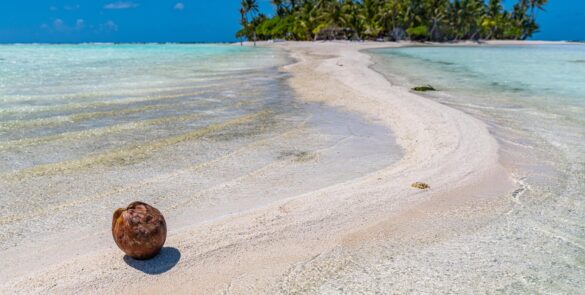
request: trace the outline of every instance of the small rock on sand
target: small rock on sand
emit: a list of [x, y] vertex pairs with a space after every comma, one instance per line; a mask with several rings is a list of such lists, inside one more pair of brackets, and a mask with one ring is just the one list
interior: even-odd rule
[[428, 184], [421, 182], [416, 182], [412, 184], [411, 183], [411, 187], [424, 190], [425, 189], [430, 189], [430, 186]]

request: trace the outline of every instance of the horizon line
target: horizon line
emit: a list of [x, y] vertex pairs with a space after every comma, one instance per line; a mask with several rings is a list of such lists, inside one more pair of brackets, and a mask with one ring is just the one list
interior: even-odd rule
[[[135, 42], [65, 42], [0, 42], [0, 46], [7, 45], [149, 45], [172, 45], [207, 44], [236, 44], [241, 42], [236, 40], [234, 41], [216, 41], [212, 42], [204, 41], [195, 41], [177, 42], [173, 41], [165, 42], [143, 42], [139, 41]], [[585, 43], [585, 39], [583, 40], [555, 40], [535, 39], [521, 40], [501, 39], [490, 41], [513, 41], [550, 42], [581, 43]], [[391, 43], [397, 41], [373, 41], [382, 43], [386, 42]], [[247, 40], [243, 42], [253, 42]], [[290, 41], [295, 42], [295, 40], [285, 40]], [[317, 42], [315, 41], [307, 41], [310, 42]], [[354, 41], [357, 42], [363, 42], [361, 41]], [[322, 43], [322, 40], [318, 41]], [[449, 41], [444, 43], [450, 43]]]

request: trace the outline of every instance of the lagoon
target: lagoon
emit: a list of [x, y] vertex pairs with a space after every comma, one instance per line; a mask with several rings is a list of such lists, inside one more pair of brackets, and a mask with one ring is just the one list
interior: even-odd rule
[[[475, 261], [479, 266], [489, 260], [499, 261], [499, 270], [495, 272], [480, 272], [486, 282], [497, 277], [502, 269], [525, 278], [530, 283], [519, 289], [510, 286], [508, 290], [537, 290], [545, 293], [575, 290], [580, 283], [585, 235], [585, 199], [585, 61], [585, 45], [560, 44], [556, 45], [410, 47], [372, 50], [376, 64], [373, 68], [382, 73], [396, 86], [407, 87], [430, 84], [440, 91], [423, 94], [428, 98], [461, 110], [485, 122], [500, 145], [500, 160], [520, 187], [509, 196], [512, 205], [508, 212], [492, 225], [479, 231], [465, 245], [476, 249], [475, 255], [484, 255], [482, 259]], [[545, 278], [553, 278], [554, 285], [550, 285]], [[498, 249], [496, 254], [491, 249]]]

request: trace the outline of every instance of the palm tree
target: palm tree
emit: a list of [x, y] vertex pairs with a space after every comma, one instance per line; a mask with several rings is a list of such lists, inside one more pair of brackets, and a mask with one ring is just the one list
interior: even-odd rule
[[483, 21], [482, 22], [482, 28], [484, 28], [486, 32], [485, 39], [491, 39], [498, 38], [500, 35], [499, 31], [501, 25], [504, 21], [503, 16], [503, 11], [502, 0], [490, 0], [487, 6]]
[[277, 14], [280, 17], [284, 17], [287, 13], [286, 5], [284, 0], [271, 0], [271, 3], [275, 6]]
[[447, 0], [428, 0], [423, 3], [423, 8], [426, 13], [426, 18], [430, 25], [429, 38], [432, 40], [439, 40], [443, 38], [441, 34], [441, 28], [447, 16], [446, 12], [449, 1]]
[[288, 1], [291, 11], [295, 11], [298, 6], [299, 3], [300, 5], [301, 0], [288, 0]]
[[384, 29], [380, 20], [380, 11], [381, 1], [377, 0], [364, 0], [362, 3], [363, 7], [362, 8], [362, 15], [364, 22], [365, 34], [369, 36], [370, 38], [375, 39], [379, 37], [381, 33]]
[[[512, 10], [508, 11], [502, 5], [502, 0], [270, 0], [276, 9], [277, 15], [271, 19], [260, 15], [257, 0], [241, 0], [242, 8], [240, 12], [242, 28], [236, 36], [246, 36], [249, 40], [264, 39], [284, 36], [288, 39], [299, 40], [311, 40], [321, 31], [326, 29], [331, 33], [328, 37], [342, 37], [337, 33], [341, 28], [346, 32], [345, 37], [360, 38], [364, 37], [375, 38], [383, 37], [401, 41], [406, 35], [409, 39], [441, 41], [451, 40], [507, 38], [520, 39], [527, 38], [539, 28], [535, 20], [535, 12], [542, 9], [549, 0], [517, 0]], [[353, 35], [347, 35], [349, 28]]]
[[[512, 18], [513, 22], [513, 28], [515, 32], [514, 39], [525, 39], [527, 38], [538, 29], [538, 25], [537, 25], [533, 16], [535, 8], [543, 9], [539, 6], [540, 1], [528, 0], [520, 0], [513, 8]], [[528, 13], [529, 9], [531, 11], [529, 15]]]
[[[330, 30], [330, 33], [334, 33], [334, 30], [345, 26], [346, 21], [343, 13], [341, 4], [336, 1], [326, 0], [322, 0], [314, 7], [319, 10], [319, 19], [321, 23], [315, 30], [314, 33], [317, 34], [323, 29], [327, 29]], [[331, 36], [329, 37], [333, 38], [336, 36]]]
[[469, 34], [468, 39], [474, 40], [478, 40], [480, 38], [482, 18], [484, 14], [484, 7], [485, 3], [481, 0], [467, 0], [467, 4], [466, 9], [468, 12], [469, 31], [468, 34]]
[[314, 32], [318, 25], [321, 18], [320, 16], [320, 12], [313, 1], [306, 1], [303, 5], [298, 8], [297, 13], [295, 13], [295, 19], [293, 27], [296, 35], [297, 39], [302, 40], [310, 40], [314, 39]]
[[259, 7], [257, 3], [257, 0], [242, 0], [241, 5], [243, 9], [244, 9], [246, 14], [252, 14], [252, 16], [253, 16], [259, 12]]
[[398, 0], [393, 0], [387, 1], [380, 7], [380, 21], [385, 31], [393, 40], [398, 41], [403, 39], [405, 29], [403, 24], [401, 20], [402, 19], [401, 15], [403, 14], [404, 1]]
[[[251, 19], [253, 20], [259, 11], [259, 7], [257, 3], [257, 0], [242, 0], [241, 3], [241, 10], [243, 10], [245, 16], [251, 15]], [[256, 35], [255, 28], [253, 25], [251, 28], [252, 30], [254, 46], [256, 46]], [[249, 26], [251, 25], [248, 21], [247, 24]]]
[[[245, 9], [242, 7], [239, 12], [240, 12], [241, 19], [240, 17], [240, 23], [244, 29], [247, 25], [247, 22], [246, 13]], [[243, 43], [242, 34], [240, 34], [238, 33], [240, 41], [240, 45], [243, 46]]]
[[531, 12], [531, 16], [534, 20], [535, 14], [535, 9], [542, 10], [544, 10], [544, 5], [547, 4], [548, 0], [529, 0], [529, 4]]
[[344, 1], [342, 5], [342, 12], [345, 16], [346, 24], [353, 32], [351, 37], [349, 38], [362, 40], [362, 34], [364, 31], [364, 24], [363, 17], [361, 14], [361, 6], [354, 2], [350, 0], [348, 1]]

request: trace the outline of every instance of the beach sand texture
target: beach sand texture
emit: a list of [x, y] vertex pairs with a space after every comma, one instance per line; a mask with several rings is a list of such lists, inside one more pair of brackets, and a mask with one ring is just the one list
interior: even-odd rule
[[[287, 42], [263, 45], [287, 50], [297, 62], [282, 69], [292, 75], [287, 81], [301, 101], [319, 103], [358, 113], [369, 121], [386, 127], [391, 130], [403, 152], [401, 159], [373, 173], [274, 202], [263, 207], [205, 222], [178, 232], [171, 232], [161, 255], [148, 263], [124, 262], [121, 252], [116, 249], [83, 255], [49, 267], [37, 267], [1, 284], [0, 293], [153, 293], [227, 294], [290, 293], [438, 293], [485, 291], [489, 293], [504, 290], [519, 281], [512, 270], [502, 268], [487, 253], [499, 250], [490, 248], [472, 249], [470, 240], [482, 240], [480, 232], [489, 232], [491, 222], [510, 208], [512, 193], [518, 186], [500, 163], [497, 143], [484, 123], [460, 111], [424, 98], [390, 82], [370, 68], [370, 57], [359, 50], [378, 47], [401, 46], [397, 44], [330, 42], [322, 43]], [[421, 190], [410, 187], [413, 182], [429, 183], [431, 189]], [[21, 253], [14, 253], [9, 262], [17, 264]], [[230, 186], [239, 186], [237, 178]]]

